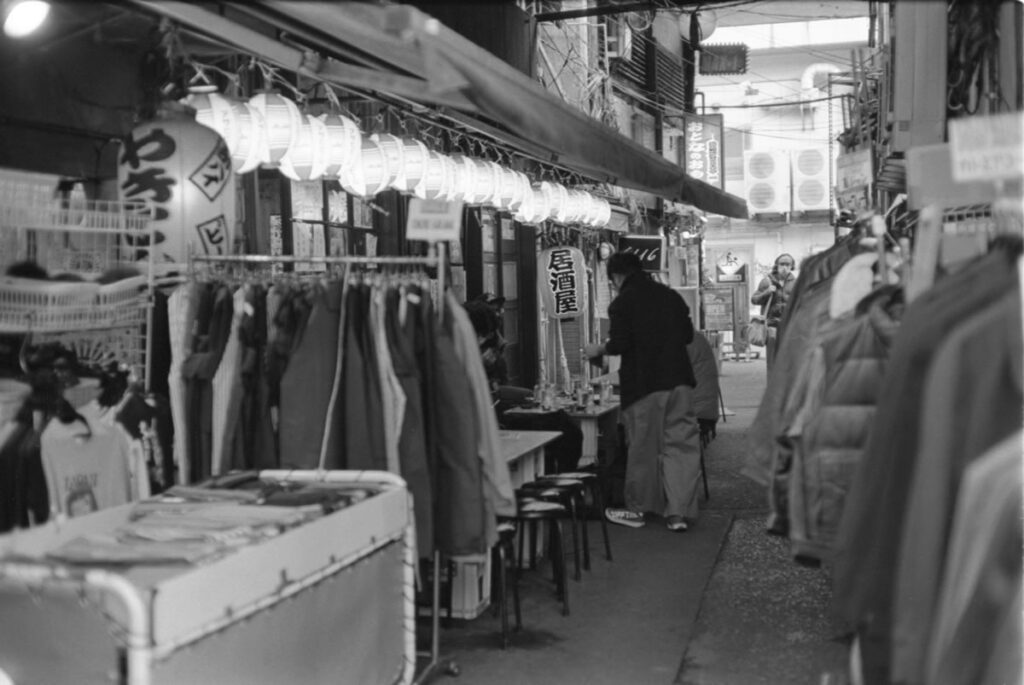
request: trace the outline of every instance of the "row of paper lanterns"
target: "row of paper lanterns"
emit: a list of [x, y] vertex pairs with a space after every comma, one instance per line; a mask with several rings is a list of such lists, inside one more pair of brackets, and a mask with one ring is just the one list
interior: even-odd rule
[[241, 175], [264, 165], [278, 168], [284, 176], [296, 181], [337, 178], [346, 191], [364, 198], [392, 188], [425, 199], [439, 199], [494, 206], [514, 213], [517, 221], [534, 224], [550, 219], [563, 223], [579, 223], [600, 229], [610, 221], [611, 207], [606, 199], [553, 182], [533, 183], [527, 175], [490, 161], [459, 154], [446, 155], [429, 149], [421, 141], [387, 134], [363, 135], [355, 121], [340, 114], [309, 115], [302, 113], [296, 103], [276, 92], [259, 92], [246, 101], [224, 97], [211, 86], [194, 87], [183, 103], [196, 110], [196, 121], [216, 131], [223, 138], [231, 154], [234, 171]]

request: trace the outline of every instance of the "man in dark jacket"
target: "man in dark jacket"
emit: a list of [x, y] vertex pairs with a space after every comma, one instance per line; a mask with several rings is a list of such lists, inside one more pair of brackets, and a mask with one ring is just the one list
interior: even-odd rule
[[616, 253], [607, 261], [608, 276], [619, 293], [609, 306], [610, 331], [608, 340], [601, 344], [586, 345], [585, 352], [589, 358], [596, 359], [606, 354], [621, 355], [622, 362], [619, 370], [622, 416], [628, 444], [628, 456], [624, 497], [626, 509], [606, 509], [606, 516], [611, 522], [632, 527], [642, 527], [646, 511], [664, 514], [669, 530], [682, 531], [699, 515], [697, 494], [700, 474], [699, 432], [693, 404], [693, 390], [697, 382], [685, 347], [693, 340], [694, 332], [687, 306], [683, 298], [666, 286], [654, 281], [643, 271], [638, 257], [631, 253]]

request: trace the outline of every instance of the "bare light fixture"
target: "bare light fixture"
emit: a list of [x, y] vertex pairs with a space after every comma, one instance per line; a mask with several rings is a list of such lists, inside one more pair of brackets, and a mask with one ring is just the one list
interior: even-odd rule
[[16, 38], [24, 37], [32, 33], [42, 25], [48, 15], [50, 8], [49, 3], [43, 0], [1, 0], [0, 5], [2, 12], [4, 33], [9, 37]]

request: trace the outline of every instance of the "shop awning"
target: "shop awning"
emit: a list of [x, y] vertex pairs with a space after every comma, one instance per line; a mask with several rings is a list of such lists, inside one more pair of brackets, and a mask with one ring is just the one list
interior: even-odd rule
[[[285, 68], [343, 86], [375, 91], [481, 118], [481, 130], [502, 135], [506, 142], [526, 153], [570, 169], [592, 179], [647, 192], [672, 201], [688, 203], [704, 211], [739, 218], [747, 218], [746, 201], [687, 175], [682, 168], [557, 98], [532, 79], [412, 6], [278, 0], [242, 3], [219, 3], [219, 11], [211, 10], [212, 5], [148, 0], [135, 2]], [[269, 35], [232, 18], [230, 13], [260, 19], [289, 35], [292, 41]], [[344, 56], [353, 49], [375, 58], [373, 66], [358, 66], [329, 56]]]

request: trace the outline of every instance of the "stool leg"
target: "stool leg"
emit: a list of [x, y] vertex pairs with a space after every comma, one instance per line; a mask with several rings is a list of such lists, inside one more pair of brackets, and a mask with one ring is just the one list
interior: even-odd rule
[[601, 526], [607, 561], [612, 561], [612, 554], [610, 546], [610, 541], [606, 519], [604, 515], [604, 511], [603, 490], [604, 486], [601, 481], [600, 475], [594, 480], [595, 484], [593, 490], [594, 501], [597, 513]]
[[584, 570], [590, 570], [589, 533], [588, 519], [586, 510], [585, 493], [581, 493], [579, 497], [578, 522], [580, 522], [582, 538], [583, 564]]
[[581, 551], [578, 527], [579, 523], [579, 519], [576, 502], [576, 497], [570, 494], [568, 500], [570, 515], [570, 519], [572, 530], [574, 561], [574, 580], [581, 581]]
[[512, 578], [512, 587], [513, 603], [515, 615], [515, 630], [519, 632], [522, 628], [520, 599], [518, 582], [519, 582], [520, 567], [517, 565], [512, 568], [511, 574]]
[[507, 600], [507, 588], [506, 575], [508, 571], [506, 553], [506, 545], [505, 541], [499, 541], [496, 547], [496, 551], [498, 570], [498, 577], [500, 600], [501, 634], [502, 636], [502, 648], [506, 650], [509, 645], [509, 622]]
[[567, 571], [565, 567], [565, 555], [561, 522], [557, 519], [551, 519], [552, 542], [554, 563], [558, 571], [558, 576], [560, 580], [561, 597], [563, 605], [562, 616], [568, 616], [570, 612], [569, 605], [569, 584], [567, 581]]

